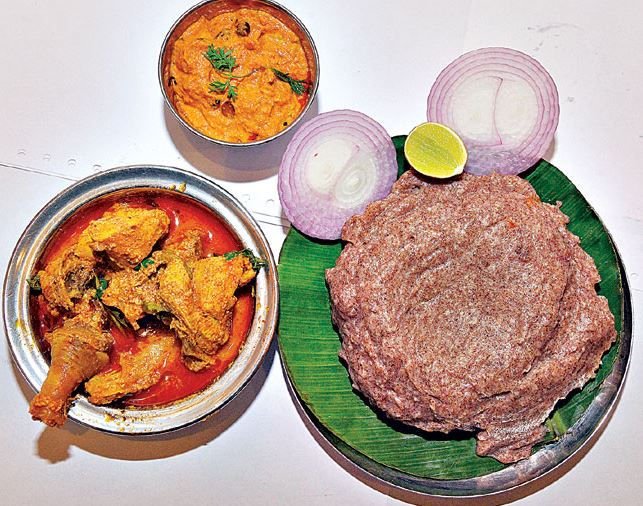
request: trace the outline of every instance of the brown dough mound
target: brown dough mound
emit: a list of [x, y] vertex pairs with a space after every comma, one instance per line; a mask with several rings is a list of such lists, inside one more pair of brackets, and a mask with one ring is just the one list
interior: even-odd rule
[[464, 176], [448, 183], [429, 183], [409, 171], [398, 180], [389, 196], [368, 206], [364, 214], [349, 219], [342, 231], [347, 244], [334, 267], [326, 273], [332, 304], [332, 315], [342, 337], [341, 357], [346, 362], [354, 387], [391, 418], [427, 431], [448, 432], [457, 429], [477, 431], [477, 453], [508, 463], [529, 457], [533, 445], [544, 438], [544, 422], [558, 400], [593, 377], [603, 354], [616, 338], [614, 320], [605, 298], [597, 295], [594, 286], [600, 279], [592, 258], [581, 249], [578, 238], [566, 229], [567, 217], [555, 206], [543, 203], [528, 182], [514, 175]]

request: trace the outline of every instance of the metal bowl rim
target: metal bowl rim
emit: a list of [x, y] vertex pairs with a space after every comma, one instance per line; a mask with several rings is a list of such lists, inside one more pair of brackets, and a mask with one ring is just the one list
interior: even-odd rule
[[[3, 285], [3, 317], [6, 336], [13, 361], [30, 387], [37, 392], [40, 387], [27, 372], [18, 354], [19, 348], [14, 342], [20, 341], [19, 334], [9, 320], [15, 316], [17, 321], [28, 301], [17, 292], [10, 290], [8, 286], [10, 281], [20, 281], [14, 277], [24, 272], [16, 268], [18, 251], [24, 250], [35, 254], [36, 261], [56, 229], [50, 230], [42, 239], [31, 235], [39, 230], [34, 226], [48, 224], [50, 219], [47, 215], [53, 213], [58, 219], [55, 225], [59, 225], [67, 220], [82, 206], [98, 198], [104, 197], [114, 192], [150, 188], [169, 191], [166, 181], [141, 178], [141, 185], [119, 186], [119, 177], [131, 176], [138, 171], [152, 170], [162, 173], [168, 178], [174, 176], [176, 185], [187, 181], [187, 188], [183, 194], [193, 199], [218, 214], [209, 204], [190, 192], [190, 182], [219, 193], [232, 204], [229, 210], [247, 221], [251, 227], [244, 232], [256, 236], [268, 262], [264, 289], [269, 300], [269, 309], [263, 309], [263, 328], [256, 343], [259, 356], [252, 362], [247, 363], [240, 376], [243, 380], [234, 391], [226, 393], [223, 399], [215, 407], [181, 423], [131, 430], [117, 424], [100, 426], [89, 423], [75, 416], [73, 407], [67, 417], [84, 426], [103, 432], [126, 436], [142, 436], [155, 435], [175, 431], [194, 424], [218, 412], [242, 391], [260, 367], [268, 352], [276, 332], [279, 302], [279, 282], [274, 255], [262, 230], [251, 214], [232, 194], [211, 180], [194, 172], [169, 166], [148, 164], [115, 167], [79, 180], [61, 191], [46, 203], [29, 222], [18, 239], [9, 260]], [[203, 390], [183, 399], [154, 408], [134, 409], [116, 409], [121, 412], [148, 412], [180, 406], [186, 400], [203, 394], [220, 380], [236, 361], [221, 376]], [[63, 216], [57, 216], [71, 203], [67, 200], [78, 190], [87, 186], [99, 194], [73, 201], [74, 207]], [[27, 329], [31, 332], [31, 322], [26, 322]], [[218, 200], [216, 193], [209, 194], [213, 199]], [[37, 348], [33, 355], [43, 355]], [[91, 405], [100, 411], [105, 407]], [[234, 233], [239, 234], [239, 229], [232, 228]], [[251, 329], [255, 326], [256, 312]], [[108, 186], [110, 181], [118, 186]], [[240, 356], [245, 348], [241, 347]], [[30, 264], [32, 268], [35, 261]]]
[[283, 12], [297, 24], [305, 35], [311, 47], [316, 71], [316, 76], [309, 92], [309, 97], [306, 104], [295, 119], [286, 128], [267, 138], [243, 143], [235, 143], [210, 137], [200, 132], [189, 124], [178, 112], [169, 98], [164, 85], [163, 72], [163, 58], [168, 46], [169, 40], [180, 23], [188, 16], [206, 4], [215, 3], [221, 0], [203, 0], [184, 12], [173, 24], [164, 38], [159, 55], [157, 72], [161, 90], [165, 104], [179, 122], [192, 133], [209, 142], [228, 147], [245, 148], [264, 144], [280, 137], [295, 127], [303, 118], [314, 102], [319, 85], [319, 54], [313, 39], [308, 29], [298, 17], [287, 8], [272, 0], [256, 0]]

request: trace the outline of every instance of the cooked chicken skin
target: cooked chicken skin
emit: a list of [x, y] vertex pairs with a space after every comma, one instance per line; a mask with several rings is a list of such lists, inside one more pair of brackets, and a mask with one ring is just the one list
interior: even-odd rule
[[231, 310], [236, 301], [234, 294], [238, 287], [245, 285], [255, 278], [255, 272], [250, 261], [246, 256], [239, 255], [227, 261], [223, 256], [210, 257], [199, 260], [194, 265], [193, 276], [193, 283], [196, 299], [203, 310], [216, 318], [222, 318], [224, 314]]
[[185, 234], [179, 240], [166, 244], [163, 249], [155, 253], [155, 255], [160, 255], [161, 261], [162, 263], [164, 254], [170, 253], [177, 256], [189, 265], [191, 265], [203, 256], [202, 247], [202, 236], [200, 231], [191, 229], [185, 232]]
[[89, 401], [95, 404], [107, 404], [126, 395], [135, 393], [148, 388], [157, 383], [161, 378], [165, 365], [178, 359], [179, 355], [178, 349], [175, 345], [176, 337], [169, 333], [160, 332], [152, 333], [147, 337], [139, 341], [137, 353], [123, 353], [119, 359], [120, 369], [97, 374], [87, 381], [85, 385], [87, 391], [90, 395]]
[[164, 255], [165, 267], [159, 270], [157, 277], [160, 297], [174, 317], [170, 325], [182, 340], [182, 352], [185, 365], [193, 371], [201, 370], [210, 364], [216, 351], [228, 340], [233, 308], [236, 301], [234, 294], [237, 288], [247, 283], [255, 277], [255, 272], [248, 258], [241, 254], [227, 261], [223, 256], [211, 257], [189, 262], [166, 250]]
[[135, 330], [139, 329], [138, 320], [142, 318], [147, 314], [152, 314], [167, 310], [164, 306], [158, 294], [156, 283], [140, 270], [138, 271], [126, 269], [112, 273], [108, 280], [109, 284], [103, 295], [102, 300], [106, 305], [118, 308], [124, 315], [127, 320]]
[[45, 336], [51, 347], [51, 364], [46, 378], [40, 391], [31, 401], [30, 412], [34, 420], [40, 420], [50, 426], [62, 426], [67, 418], [67, 411], [73, 391], [85, 380], [93, 376], [109, 362], [108, 351], [113, 342], [112, 336], [102, 330], [104, 314], [85, 298], [73, 308], [79, 311], [77, 315], [65, 321], [63, 325]]
[[38, 273], [43, 294], [47, 300], [52, 306], [66, 310], [71, 310], [76, 299], [80, 299], [94, 277], [94, 270], [95, 261], [92, 250], [88, 246], [86, 234], [81, 234], [79, 241], [71, 247], [67, 248], [47, 264], [45, 268]]
[[169, 231], [169, 219], [165, 211], [134, 208], [124, 204], [114, 204], [101, 218], [90, 223], [85, 231], [91, 239], [90, 247], [97, 252], [104, 252], [118, 265], [123, 268], [133, 268], [149, 255], [157, 241]]

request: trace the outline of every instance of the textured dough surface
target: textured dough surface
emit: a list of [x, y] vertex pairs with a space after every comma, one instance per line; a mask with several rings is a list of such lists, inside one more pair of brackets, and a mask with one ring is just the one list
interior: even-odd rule
[[390, 417], [427, 431], [448, 432], [457, 429], [476, 431], [478, 455], [490, 455], [503, 462], [513, 462], [530, 456], [532, 446], [546, 435], [543, 423], [557, 401], [593, 377], [604, 353], [617, 336], [606, 299], [597, 295], [594, 286], [600, 279], [593, 261], [579, 246], [579, 239], [566, 229], [567, 217], [555, 206], [543, 203], [528, 182], [514, 175], [464, 176], [448, 183], [431, 183], [408, 171], [398, 180], [389, 196], [368, 206], [365, 212], [344, 224], [342, 238], [348, 242], [337, 262], [326, 274], [332, 302], [332, 315], [342, 337], [341, 357], [346, 363], [355, 388]]

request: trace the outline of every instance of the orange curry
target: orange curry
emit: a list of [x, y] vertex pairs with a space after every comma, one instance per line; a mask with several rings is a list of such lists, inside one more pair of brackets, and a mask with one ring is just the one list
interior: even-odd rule
[[173, 102], [180, 116], [195, 129], [209, 137], [233, 143], [242, 143], [271, 137], [286, 128], [300, 113], [307, 102], [310, 74], [304, 50], [298, 36], [283, 23], [269, 13], [254, 9], [241, 9], [220, 14], [210, 19], [203, 16], [187, 28], [174, 44], [170, 59], [168, 84], [172, 89]]
[[56, 234], [38, 263], [38, 290], [32, 285], [31, 309], [33, 326], [43, 349], [51, 358], [49, 373], [40, 391], [29, 406], [32, 416], [50, 425], [62, 425], [75, 390], [82, 384], [92, 404], [107, 404], [117, 401], [126, 405], [153, 406], [177, 400], [203, 389], [223, 373], [237, 356], [252, 323], [255, 308], [252, 283], [256, 272], [239, 240], [213, 212], [190, 198], [174, 191], [143, 189], [116, 193], [86, 205], [70, 218]]

